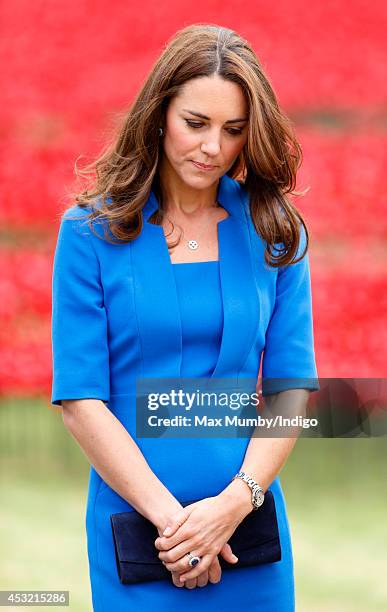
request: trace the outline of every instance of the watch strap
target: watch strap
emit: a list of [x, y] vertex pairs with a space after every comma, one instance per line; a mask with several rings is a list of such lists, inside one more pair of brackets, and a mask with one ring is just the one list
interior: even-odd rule
[[243, 471], [239, 471], [233, 478], [233, 481], [235, 478], [239, 478], [243, 480], [244, 480], [251, 490], [252, 492], [252, 501], [253, 509], [256, 510], [260, 507], [256, 505], [255, 500], [255, 496], [257, 492], [261, 491], [263, 495], [263, 490], [261, 486], [251, 477]]

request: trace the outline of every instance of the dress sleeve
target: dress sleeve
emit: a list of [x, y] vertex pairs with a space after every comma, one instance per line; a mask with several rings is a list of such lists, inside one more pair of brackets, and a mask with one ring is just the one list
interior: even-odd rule
[[[278, 269], [275, 305], [266, 332], [262, 368], [262, 389], [264, 396], [289, 389], [301, 388], [313, 390], [320, 390], [315, 359], [314, 347], [312, 303], [309, 258], [308, 251], [305, 256], [297, 263], [284, 266]], [[301, 225], [301, 237], [297, 257], [303, 253], [306, 241], [305, 229]]]
[[53, 371], [51, 404], [61, 405], [61, 399], [78, 399], [95, 398], [108, 402], [110, 393], [109, 355], [107, 333], [107, 319], [100, 276], [99, 262], [92, 241], [91, 231], [83, 218], [69, 219], [69, 211], [73, 215], [77, 207], [73, 207], [62, 217], [54, 257], [52, 279], [52, 361]]

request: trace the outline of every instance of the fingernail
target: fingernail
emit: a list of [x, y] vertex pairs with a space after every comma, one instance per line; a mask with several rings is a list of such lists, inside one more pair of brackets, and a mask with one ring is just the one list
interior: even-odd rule
[[238, 561], [238, 557], [237, 556], [233, 554], [232, 557], [234, 561]]
[[171, 534], [172, 532], [172, 531], [171, 527], [168, 527], [164, 530], [163, 535], [166, 536], [167, 536]]

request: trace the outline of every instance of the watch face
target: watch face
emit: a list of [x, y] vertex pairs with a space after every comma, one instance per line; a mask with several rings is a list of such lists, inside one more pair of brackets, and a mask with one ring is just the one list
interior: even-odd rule
[[264, 500], [264, 494], [262, 491], [258, 491], [258, 492], [254, 494], [254, 498], [256, 506], [260, 506], [263, 504]]

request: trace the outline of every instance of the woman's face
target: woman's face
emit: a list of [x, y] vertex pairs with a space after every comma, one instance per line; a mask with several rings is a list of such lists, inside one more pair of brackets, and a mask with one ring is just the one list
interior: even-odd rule
[[[185, 184], [195, 188], [202, 189], [216, 182], [233, 164], [245, 144], [247, 139], [248, 107], [242, 89], [235, 83], [224, 79], [218, 75], [207, 76], [188, 80], [178, 95], [172, 98], [167, 109], [163, 140], [164, 155], [162, 162], [162, 170], [177, 175]], [[211, 166], [207, 171], [192, 163], [197, 162]]]

